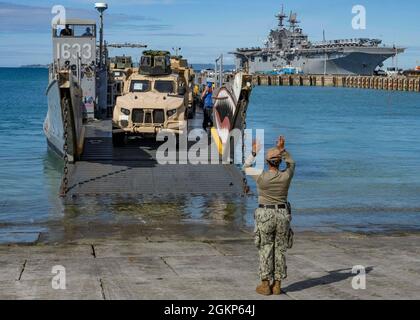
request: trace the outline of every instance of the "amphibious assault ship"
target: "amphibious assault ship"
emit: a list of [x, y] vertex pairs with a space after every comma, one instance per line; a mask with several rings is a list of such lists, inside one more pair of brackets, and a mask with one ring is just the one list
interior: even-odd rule
[[[285, 68], [294, 68], [306, 74], [361, 75], [373, 75], [376, 69], [383, 66], [383, 62], [389, 58], [404, 52], [405, 48], [382, 45], [382, 40], [365, 38], [324, 41], [317, 43], [310, 41], [299, 25], [297, 14], [292, 12], [287, 17], [283, 9], [276, 17], [279, 21], [278, 28], [270, 31], [265, 47], [241, 48], [232, 53], [236, 56], [236, 67], [252, 73], [276, 73]], [[286, 18], [289, 26], [285, 26]]]

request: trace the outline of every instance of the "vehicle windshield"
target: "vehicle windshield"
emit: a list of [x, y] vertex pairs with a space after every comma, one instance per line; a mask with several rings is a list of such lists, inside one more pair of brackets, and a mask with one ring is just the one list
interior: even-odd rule
[[142, 56], [141, 59], [141, 61], [140, 65], [143, 66], [151, 66], [151, 57], [149, 56]]
[[174, 82], [172, 81], [158, 80], [156, 81], [155, 82], [154, 89], [159, 92], [162, 93], [173, 93], [174, 91]]
[[131, 80], [130, 91], [131, 92], [145, 92], [150, 90], [150, 81], [146, 80], [133, 80], [132, 82]]

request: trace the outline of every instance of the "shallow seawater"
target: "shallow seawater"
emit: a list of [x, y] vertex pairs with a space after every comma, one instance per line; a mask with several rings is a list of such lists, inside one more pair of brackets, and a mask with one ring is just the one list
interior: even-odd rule
[[[265, 129], [265, 148], [271, 147], [279, 133], [287, 137], [287, 147], [297, 162], [297, 170], [290, 192], [290, 200], [293, 205], [293, 223], [296, 228], [305, 230], [378, 232], [420, 230], [420, 103], [420, 94], [351, 89], [290, 87], [255, 87], [247, 119], [248, 129]], [[47, 84], [47, 69], [12, 69], [0, 68], [0, 186], [0, 232], [58, 232], [52, 230], [70, 230], [72, 226], [85, 225], [94, 230], [97, 225], [144, 225], [165, 221], [186, 224], [252, 226], [255, 197], [231, 199], [220, 197], [143, 198], [129, 199], [92, 198], [80, 199], [73, 203], [63, 203], [58, 196], [62, 165], [61, 161], [48, 151], [42, 129], [42, 125], [47, 109], [45, 91]], [[256, 186], [250, 181], [253, 191]]]

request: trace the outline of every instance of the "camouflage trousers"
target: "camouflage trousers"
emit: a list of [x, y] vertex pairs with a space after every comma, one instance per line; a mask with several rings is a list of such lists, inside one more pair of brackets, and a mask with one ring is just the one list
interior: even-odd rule
[[287, 276], [286, 253], [287, 249], [292, 247], [293, 243], [293, 233], [290, 228], [291, 216], [288, 209], [270, 209], [260, 208], [255, 211], [255, 243], [259, 251], [259, 275], [262, 280], [284, 280]]

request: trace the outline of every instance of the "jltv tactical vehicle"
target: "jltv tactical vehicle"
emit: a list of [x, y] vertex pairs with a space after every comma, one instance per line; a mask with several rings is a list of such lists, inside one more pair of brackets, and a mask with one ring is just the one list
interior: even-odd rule
[[181, 56], [171, 56], [171, 66], [173, 73], [178, 74], [180, 78], [179, 82], [181, 87], [185, 87], [185, 93], [188, 97], [188, 101], [187, 116], [190, 119], [194, 118], [197, 102], [199, 98], [194, 92], [195, 78], [195, 73], [192, 67], [189, 66], [188, 61]]
[[115, 94], [118, 96], [122, 95], [124, 90], [124, 85], [132, 73], [136, 71], [133, 67], [132, 58], [129, 56], [117, 56], [110, 59], [110, 63], [109, 67], [110, 73], [110, 78], [116, 86], [115, 90]]
[[122, 96], [117, 98], [115, 107], [113, 113], [113, 129], [112, 134], [114, 146], [121, 146], [125, 142], [125, 137], [129, 135], [147, 137], [155, 137], [160, 132], [164, 131], [173, 133], [177, 135], [182, 134], [188, 130], [188, 122], [186, 113], [189, 103], [189, 98], [181, 77], [177, 74], [172, 72], [171, 64], [170, 53], [166, 51], [155, 51], [149, 50], [143, 52], [138, 73], [133, 73], [127, 80]]

